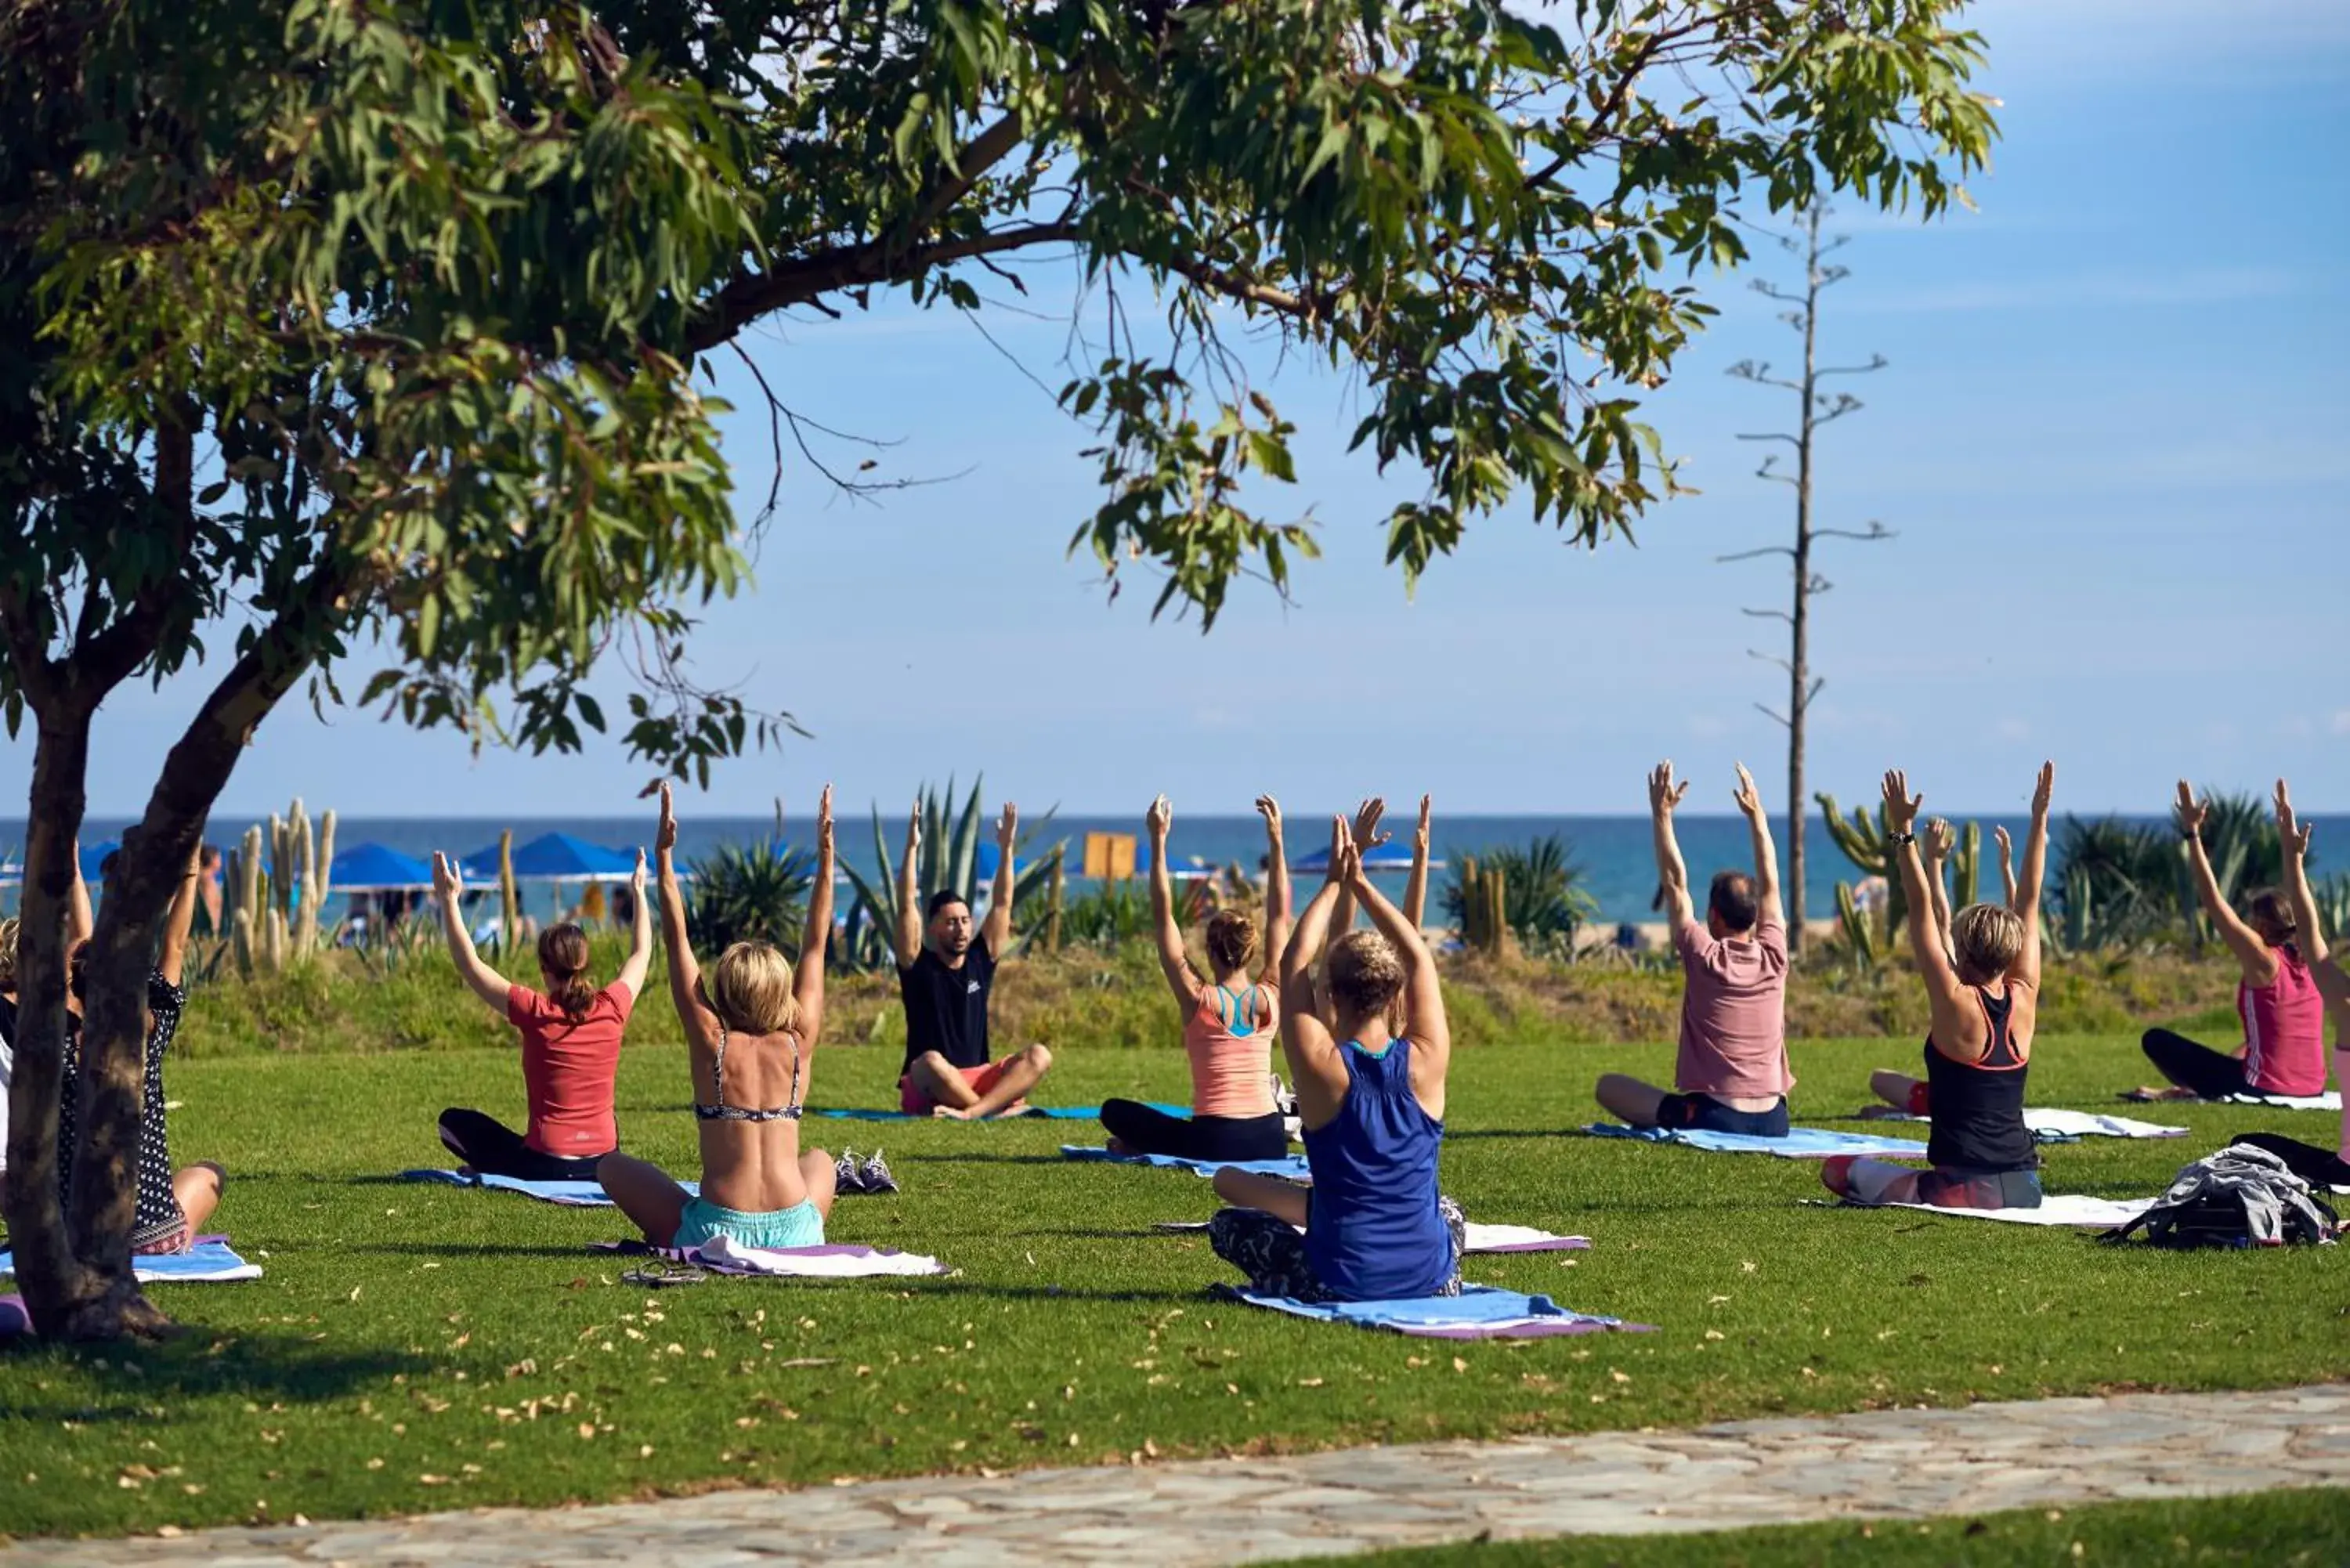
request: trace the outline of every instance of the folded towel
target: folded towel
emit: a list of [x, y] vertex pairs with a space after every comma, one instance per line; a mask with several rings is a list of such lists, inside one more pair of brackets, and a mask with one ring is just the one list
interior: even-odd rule
[[1817, 1158], [1838, 1155], [1866, 1156], [1882, 1158], [1926, 1158], [1928, 1147], [1922, 1142], [1877, 1135], [1840, 1132], [1793, 1127], [1786, 1137], [1778, 1138], [1694, 1129], [1649, 1127], [1637, 1128], [1613, 1124], [1592, 1124], [1579, 1129], [1585, 1135], [1679, 1145], [1712, 1152], [1763, 1153], [1789, 1158]]
[[1115, 1155], [1103, 1147], [1063, 1145], [1060, 1150], [1065, 1158], [1084, 1161], [1107, 1162], [1190, 1169], [1201, 1177], [1211, 1177], [1219, 1168], [1231, 1168], [1253, 1173], [1310, 1180], [1309, 1168], [1304, 1156], [1291, 1156], [1274, 1160], [1240, 1161], [1203, 1161], [1162, 1155]]
[[1607, 1329], [1647, 1331], [1654, 1325], [1626, 1324], [1617, 1319], [1577, 1314], [1557, 1306], [1549, 1297], [1464, 1283], [1461, 1295], [1374, 1302], [1314, 1303], [1226, 1288], [1225, 1293], [1244, 1303], [1312, 1319], [1388, 1330], [1413, 1336], [1451, 1339], [1519, 1338], [1588, 1333]]
[[[143, 1282], [224, 1282], [263, 1278], [263, 1269], [244, 1260], [228, 1244], [224, 1236], [200, 1236], [187, 1252], [135, 1255], [132, 1261], [135, 1278]], [[0, 1276], [14, 1275], [13, 1251], [0, 1251]]]
[[[2189, 1128], [2146, 1122], [2128, 1117], [2064, 1109], [2035, 1107], [2025, 1109], [2022, 1118], [2038, 1141], [2068, 1141], [2090, 1135], [2133, 1139], [2184, 1137], [2189, 1135]], [[1870, 1116], [1872, 1120], [1928, 1123], [1931, 1117], [1898, 1114]]]
[[[1559, 1235], [1531, 1227], [1467, 1221], [1464, 1251], [1473, 1254], [1588, 1250], [1592, 1242], [1580, 1235]], [[1154, 1229], [1170, 1232], [1203, 1232], [1209, 1229], [1208, 1221], [1161, 1221]]]
[[[452, 1170], [426, 1168], [400, 1172], [399, 1180], [508, 1191], [547, 1203], [569, 1207], [612, 1207], [612, 1201], [598, 1182], [571, 1180], [532, 1180], [499, 1175], [467, 1175]], [[699, 1195], [699, 1182], [687, 1181], [680, 1184], [688, 1193]]]
[[653, 1248], [640, 1241], [600, 1243], [594, 1250], [633, 1255], [649, 1255], [723, 1273], [775, 1277], [830, 1278], [933, 1275], [949, 1272], [935, 1257], [858, 1245], [829, 1243], [793, 1249], [760, 1249], [742, 1245], [720, 1235], [690, 1249]]

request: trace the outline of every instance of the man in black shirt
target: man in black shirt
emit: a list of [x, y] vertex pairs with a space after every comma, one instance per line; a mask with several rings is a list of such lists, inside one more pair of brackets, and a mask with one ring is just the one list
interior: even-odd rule
[[1049, 1069], [1052, 1054], [1043, 1044], [1031, 1044], [1000, 1060], [990, 1061], [987, 1009], [997, 959], [1012, 940], [1017, 807], [1007, 802], [996, 825], [1000, 862], [985, 926], [976, 928], [969, 904], [951, 890], [941, 889], [922, 908], [915, 879], [921, 823], [919, 802], [910, 822], [899, 873], [896, 959], [907, 1027], [907, 1052], [899, 1085], [903, 1110], [952, 1119], [977, 1119], [1024, 1108], [1024, 1096]]

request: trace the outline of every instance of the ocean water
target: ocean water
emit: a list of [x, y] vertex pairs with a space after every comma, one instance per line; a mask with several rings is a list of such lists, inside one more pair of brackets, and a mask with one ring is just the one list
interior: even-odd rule
[[[1605, 922], [1651, 920], [1656, 878], [1648, 819], [1644, 815], [1438, 816], [1431, 830], [1436, 857], [1448, 864], [1497, 846], [1522, 846], [1546, 835], [1562, 836]], [[338, 849], [371, 840], [426, 858], [434, 848], [463, 855], [495, 845], [501, 829], [512, 828], [517, 846], [555, 828], [619, 849], [650, 844], [654, 817], [650, 812], [626, 818], [517, 819], [338, 817]], [[1253, 871], [1266, 846], [1261, 821], [1250, 816], [1178, 816], [1170, 838], [1170, 861], [1179, 867], [1194, 858], [1214, 867], [1236, 862]], [[1733, 815], [1682, 815], [1676, 818], [1679, 837], [1695, 888], [1723, 867], [1752, 868], [1744, 820]], [[1816, 919], [1834, 914], [1833, 886], [1864, 875], [1836, 849], [1816, 814], [1808, 826], [1806, 914]], [[773, 818], [689, 817], [680, 824], [679, 858], [682, 865], [724, 843], [749, 843], [773, 836]], [[1072, 865], [1081, 863], [1082, 840], [1088, 831], [1142, 835], [1139, 818], [1069, 815], [1025, 822], [1035, 848], [1066, 841]], [[837, 825], [839, 857], [870, 877], [879, 868], [870, 813], [847, 813]], [[1327, 847], [1327, 817], [1301, 813], [1287, 825], [1287, 847], [1292, 862]], [[2350, 816], [2316, 816], [2318, 846], [2350, 844]], [[1997, 889], [1991, 831], [1998, 818], [1975, 818], [1984, 833], [1983, 891]], [[90, 845], [119, 836], [126, 819], [92, 817], [82, 840]], [[902, 843], [903, 815], [884, 815], [880, 831], [893, 857]], [[23, 819], [0, 819], [0, 847], [23, 844]], [[223, 819], [210, 835], [216, 843], [232, 843], [247, 824]], [[1408, 843], [1413, 820], [1409, 812], [1388, 818], [1398, 843]], [[813, 825], [804, 816], [785, 822], [786, 840], [802, 843]], [[1431, 875], [1430, 914], [1436, 917], [1449, 870]], [[541, 887], [526, 901], [542, 917], [553, 905], [554, 893]], [[2021, 851], [2025, 820], [2003, 819]], [[1775, 823], [1783, 870], [1783, 823]], [[1304, 894], [1315, 874], [1299, 873]], [[1400, 876], [1381, 882], [1400, 890]], [[1073, 890], [1087, 885], [1072, 875]]]

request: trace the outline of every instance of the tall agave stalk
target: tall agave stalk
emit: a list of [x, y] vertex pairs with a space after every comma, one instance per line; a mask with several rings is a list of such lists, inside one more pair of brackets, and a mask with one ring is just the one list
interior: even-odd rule
[[1866, 806], [1856, 807], [1847, 820], [1832, 794], [1822, 791], [1814, 797], [1822, 808], [1830, 837], [1849, 860], [1863, 872], [1884, 877], [1888, 888], [1885, 937], [1889, 941], [1898, 937], [1908, 914], [1907, 896], [1890, 840], [1884, 826], [1881, 805], [1874, 815]]

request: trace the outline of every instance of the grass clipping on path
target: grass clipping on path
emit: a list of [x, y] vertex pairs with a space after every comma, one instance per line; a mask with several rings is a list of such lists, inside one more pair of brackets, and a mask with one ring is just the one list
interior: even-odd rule
[[[1592, 1251], [1473, 1258], [1471, 1277], [1660, 1327], [1658, 1334], [1451, 1345], [1298, 1321], [1209, 1300], [1203, 1287], [1233, 1277], [1197, 1235], [1154, 1234], [1153, 1221], [1206, 1218], [1211, 1192], [1190, 1175], [1062, 1162], [1070, 1124], [805, 1124], [806, 1138], [885, 1147], [904, 1195], [842, 1200], [830, 1239], [931, 1251], [961, 1272], [942, 1280], [821, 1282], [723, 1280], [654, 1294], [618, 1283], [622, 1264], [583, 1249], [624, 1232], [618, 1212], [556, 1209], [500, 1195], [389, 1183], [392, 1171], [443, 1159], [432, 1127], [443, 1106], [471, 1105], [520, 1121], [523, 1091], [512, 1050], [185, 1061], [172, 1066], [174, 1156], [224, 1160], [231, 1179], [216, 1224], [269, 1273], [252, 1284], [155, 1288], [189, 1334], [129, 1353], [34, 1346], [0, 1355], [0, 1529], [26, 1535], [619, 1499], [731, 1486], [1700, 1422], [1711, 1418], [2136, 1389], [2286, 1386], [2350, 1362], [2339, 1258], [2314, 1249], [2196, 1254], [2100, 1247], [2079, 1234], [1930, 1216], [1798, 1208], [1820, 1191], [1813, 1165], [1555, 1136], [1596, 1116], [1588, 1087], [1603, 1069], [1669, 1075], [1671, 1047], [1573, 1049], [1528, 1044], [1463, 1048], [1454, 1057], [1444, 1184], [1474, 1218], [1590, 1234]], [[2252, 1127], [2330, 1138], [2332, 1116], [2234, 1107], [2163, 1106], [2195, 1137], [2156, 1144], [2095, 1139], [2047, 1151], [2050, 1189], [2125, 1198], [2158, 1191], [2180, 1163]], [[695, 1146], [683, 1053], [641, 1046], [624, 1053], [618, 1106], [626, 1147], [690, 1176]], [[1162, 1049], [1117, 1052], [1057, 1040], [1050, 1101], [1182, 1097], [1186, 1073], [1170, 1019]], [[2034, 1055], [2034, 1102], [2096, 1106], [2145, 1073], [2132, 1040], [2048, 1036]], [[1916, 1044], [1798, 1043], [1797, 1121], [1851, 1111], [1872, 1065], [1914, 1066]], [[810, 1099], [816, 1106], [892, 1104], [897, 1051], [848, 1044], [817, 1054]]]

